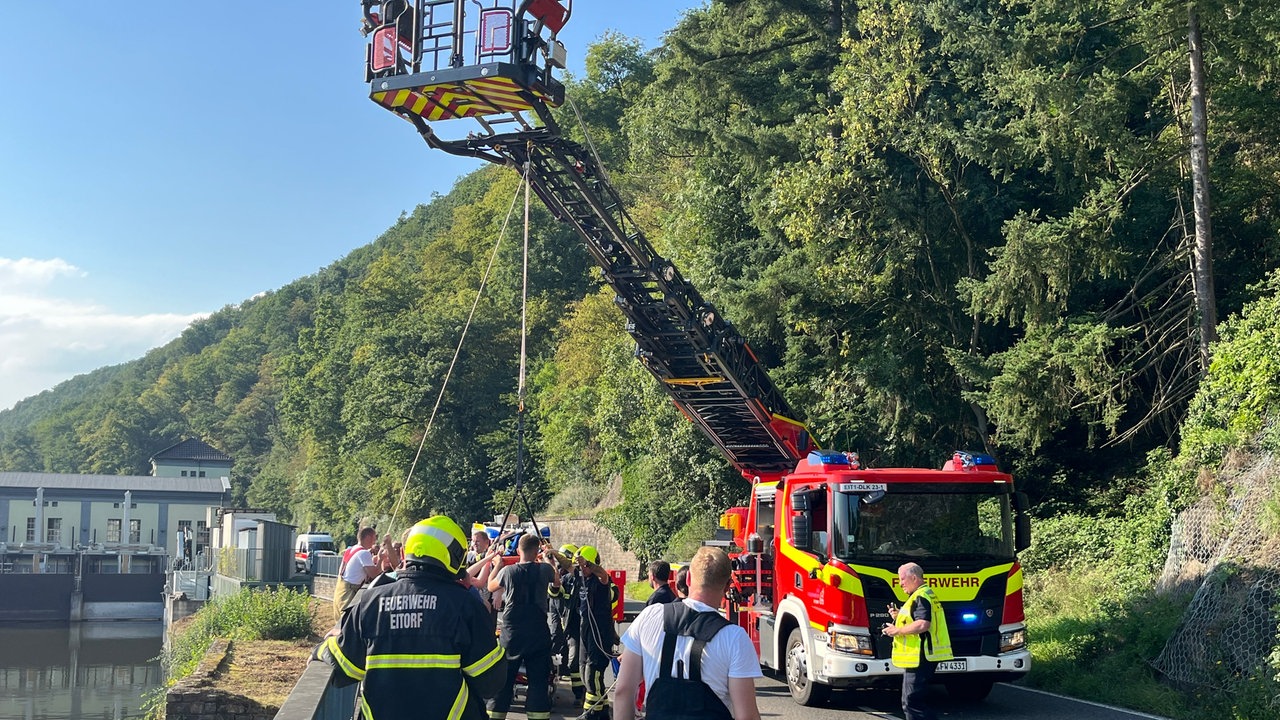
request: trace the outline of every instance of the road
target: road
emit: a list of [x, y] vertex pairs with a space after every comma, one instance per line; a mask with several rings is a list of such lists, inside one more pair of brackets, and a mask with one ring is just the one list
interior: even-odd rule
[[[930, 688], [930, 697], [940, 717], [952, 720], [1166, 720], [1157, 716], [1077, 700], [1014, 685], [997, 684], [984, 702], [973, 704], [954, 704], [941, 686]], [[792, 700], [783, 679], [766, 671], [766, 676], [756, 682], [758, 704], [762, 717], [784, 720], [889, 720], [902, 718], [899, 690], [836, 690], [828, 702], [817, 708], [802, 707]], [[574, 720], [581, 712], [581, 708], [574, 708], [567, 680], [561, 678], [551, 716], [553, 720]], [[507, 720], [524, 720], [523, 696], [520, 692]], [[628, 600], [626, 611], [630, 618], [642, 608], [642, 604]], [[625, 630], [625, 622], [618, 631]]]
[[[988, 699], [981, 703], [960, 705], [952, 703], [942, 687], [931, 688], [930, 696], [940, 717], [952, 720], [1013, 720], [1017, 719], [1052, 720], [1164, 720], [1155, 716], [1072, 699], [1017, 686], [997, 684]], [[762, 718], [776, 718], [782, 720], [886, 720], [902, 718], [898, 690], [847, 690], [834, 692], [830, 701], [820, 707], [808, 708], [797, 705], [791, 698], [783, 680], [767, 675], [756, 682], [758, 703]], [[552, 712], [552, 720], [573, 720], [581, 710], [572, 707], [572, 697], [566, 682], [562, 678]], [[509, 716], [509, 720], [524, 719], [521, 696]]]

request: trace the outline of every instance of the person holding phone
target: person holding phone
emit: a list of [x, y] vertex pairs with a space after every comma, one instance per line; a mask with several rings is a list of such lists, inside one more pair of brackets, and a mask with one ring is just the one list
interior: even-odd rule
[[903, 669], [902, 704], [905, 720], [934, 720], [937, 716], [927, 701], [926, 688], [933, 677], [939, 662], [953, 658], [949, 634], [941, 603], [925, 582], [923, 568], [915, 563], [906, 563], [898, 569], [899, 583], [908, 597], [901, 611], [891, 603], [887, 609], [894, 623], [883, 626], [881, 634], [893, 638], [892, 664]]

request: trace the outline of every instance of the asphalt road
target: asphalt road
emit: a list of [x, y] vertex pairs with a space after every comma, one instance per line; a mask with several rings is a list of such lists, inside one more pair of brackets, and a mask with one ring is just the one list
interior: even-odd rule
[[[1167, 720], [1156, 716], [1077, 700], [1014, 685], [997, 684], [988, 698], [981, 703], [959, 704], [952, 702], [942, 686], [930, 687], [930, 697], [941, 719], [957, 720]], [[809, 708], [798, 705], [791, 698], [783, 679], [766, 670], [766, 675], [756, 682], [758, 704], [762, 717], [786, 720], [885, 720], [902, 718], [899, 690], [834, 690], [829, 701], [820, 707]], [[561, 678], [551, 716], [555, 720], [571, 720], [581, 714], [581, 708], [574, 707], [567, 679]], [[524, 720], [523, 693], [519, 693], [507, 720]], [[627, 614], [632, 617], [641, 607], [641, 603], [627, 602]], [[606, 681], [613, 683], [611, 675]]]
[[[1156, 716], [1077, 700], [1017, 686], [997, 684], [988, 698], [980, 703], [954, 704], [941, 686], [930, 688], [930, 697], [940, 717], [950, 720], [1165, 720]], [[758, 704], [762, 717], [784, 720], [884, 720], [902, 718], [898, 690], [840, 690], [833, 692], [830, 700], [820, 707], [806, 708], [793, 702], [782, 678], [767, 675], [756, 682]], [[565, 679], [561, 679], [551, 717], [556, 720], [572, 720], [582, 711], [573, 707], [572, 696]], [[522, 697], [518, 696], [516, 704], [508, 716], [509, 720], [524, 719]]]

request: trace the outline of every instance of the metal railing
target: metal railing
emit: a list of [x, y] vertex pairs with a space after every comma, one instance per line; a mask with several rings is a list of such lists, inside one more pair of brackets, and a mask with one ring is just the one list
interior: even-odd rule
[[333, 555], [331, 556], [319, 556], [311, 559], [311, 573], [316, 576], [337, 577], [341, 565], [342, 555]]
[[247, 581], [256, 581], [262, 578], [262, 569], [259, 554], [256, 548], [221, 548], [218, 553], [217, 572], [222, 575]]
[[183, 593], [188, 599], [193, 600], [203, 601], [208, 599], [210, 573], [205, 571], [191, 570], [187, 571], [173, 571], [172, 576], [172, 582], [171, 593]]

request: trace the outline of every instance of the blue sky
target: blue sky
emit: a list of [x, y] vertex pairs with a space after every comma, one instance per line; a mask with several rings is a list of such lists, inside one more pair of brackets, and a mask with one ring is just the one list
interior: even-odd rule
[[[3, 3], [0, 7], [0, 251], [0, 410], [82, 372], [132, 359], [176, 336], [191, 320], [314, 272], [378, 237], [403, 212], [448, 190], [457, 177], [479, 165], [428, 149], [410, 126], [369, 101], [363, 78], [364, 40], [358, 32], [360, 7], [358, 0], [284, 0], [274, 3], [225, 0], [211, 3]], [[654, 45], [699, 0], [578, 0], [562, 36], [573, 70], [579, 71], [588, 44], [610, 29]]]

